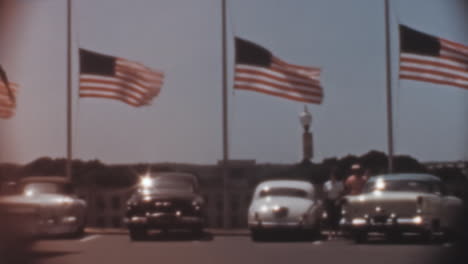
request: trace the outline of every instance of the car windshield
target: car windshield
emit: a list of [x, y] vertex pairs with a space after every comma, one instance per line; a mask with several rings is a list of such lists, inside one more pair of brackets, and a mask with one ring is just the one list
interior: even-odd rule
[[368, 182], [365, 187], [364, 192], [370, 192], [378, 190], [383, 191], [388, 191], [411, 192], [421, 192], [428, 193], [440, 191], [440, 189], [435, 183], [427, 181], [409, 180], [389, 180], [385, 181], [385, 180], [378, 179], [378, 180]]
[[66, 192], [65, 188], [63, 185], [54, 183], [27, 183], [26, 185], [25, 183], [23, 190], [25, 193], [36, 194], [40, 193], [47, 194], [62, 194]]
[[301, 189], [293, 188], [267, 188], [269, 189], [264, 189], [260, 191], [259, 195], [260, 197], [275, 196], [284, 196], [293, 197], [306, 198], [307, 196], [307, 192]]

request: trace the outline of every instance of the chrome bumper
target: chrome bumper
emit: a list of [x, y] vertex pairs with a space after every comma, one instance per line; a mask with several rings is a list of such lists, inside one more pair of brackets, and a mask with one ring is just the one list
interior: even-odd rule
[[138, 225], [157, 228], [160, 227], [180, 227], [191, 226], [202, 225], [204, 222], [203, 218], [199, 216], [187, 216], [174, 214], [164, 213], [155, 213], [151, 214], [148, 214], [144, 216], [140, 216], [124, 217], [123, 223], [128, 226], [133, 226]]
[[312, 229], [315, 227], [312, 225], [307, 225], [302, 222], [298, 221], [284, 221], [279, 222], [269, 221], [249, 221], [248, 226], [251, 229]]
[[359, 230], [363, 230], [371, 232], [382, 232], [390, 230], [405, 231], [422, 231], [428, 229], [428, 224], [423, 218], [419, 217], [390, 218], [385, 221], [381, 222], [377, 222], [370, 218], [361, 218], [357, 217], [352, 219], [342, 218], [340, 222], [340, 226], [343, 230], [348, 231]]

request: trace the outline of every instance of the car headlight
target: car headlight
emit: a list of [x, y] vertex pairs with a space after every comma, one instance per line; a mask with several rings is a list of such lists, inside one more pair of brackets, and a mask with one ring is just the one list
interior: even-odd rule
[[73, 199], [68, 197], [63, 197], [61, 198], [60, 198], [56, 201], [59, 203], [63, 205], [69, 205], [73, 203]]
[[150, 176], [147, 175], [143, 176], [140, 180], [140, 186], [144, 188], [149, 188], [153, 186], [153, 180]]
[[412, 219], [412, 220], [414, 224], [418, 224], [418, 225], [423, 223], [423, 218], [421, 216], [417, 216]]
[[353, 219], [352, 220], [352, 225], [357, 225], [355, 226], [363, 225], [367, 223], [366, 219], [362, 218], [355, 218]]

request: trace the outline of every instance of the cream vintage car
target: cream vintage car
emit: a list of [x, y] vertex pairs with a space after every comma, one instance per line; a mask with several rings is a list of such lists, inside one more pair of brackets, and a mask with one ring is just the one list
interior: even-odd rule
[[14, 233], [20, 234], [24, 237], [28, 236], [33, 237], [40, 237], [54, 235], [80, 235], [84, 230], [86, 219], [86, 201], [77, 198], [72, 192], [71, 184], [61, 177], [28, 177], [21, 180], [12, 187], [8, 188], [7, 192], [0, 196], [0, 214], [11, 222], [14, 222], [19, 231]]
[[248, 225], [251, 232], [251, 236], [253, 240], [262, 240], [267, 235], [273, 231], [298, 231], [298, 234], [307, 234], [311, 236], [318, 235], [320, 231], [320, 224], [323, 211], [322, 206], [322, 202], [315, 198], [315, 193], [313, 185], [309, 182], [297, 180], [270, 180], [261, 183], [257, 186], [254, 192], [252, 201], [248, 211]]
[[393, 239], [400, 238], [403, 233], [417, 232], [430, 241], [435, 233], [454, 234], [460, 226], [459, 221], [463, 209], [463, 203], [461, 199], [446, 194], [443, 183], [435, 176], [428, 174], [407, 174], [389, 174], [372, 177], [367, 183], [362, 194], [345, 197], [342, 212], [343, 216], [340, 223], [346, 233], [350, 234], [356, 242], [364, 242], [370, 232], [377, 232], [386, 234], [388, 238]]

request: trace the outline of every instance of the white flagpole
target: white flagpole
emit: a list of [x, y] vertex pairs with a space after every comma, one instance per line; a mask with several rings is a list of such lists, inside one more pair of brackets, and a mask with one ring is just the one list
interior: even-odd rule
[[390, 32], [390, 23], [389, 18], [390, 20], [389, 9], [389, 0], [385, 0], [385, 17], [386, 51], [386, 86], [387, 108], [387, 125], [388, 133], [387, 131], [388, 139], [388, 173], [392, 173], [394, 168], [393, 167], [394, 146], [393, 127], [393, 110], [392, 89], [392, 85], [391, 78], [392, 80], [391, 57]]
[[72, 15], [71, 0], [67, 0], [67, 119], [66, 123], [67, 127], [67, 149], [66, 172], [66, 176], [67, 180], [71, 181], [72, 177], [72, 170], [71, 166], [72, 160], [72, 71], [72, 46], [71, 48], [72, 42], [71, 36], [72, 24]]
[[227, 184], [229, 171], [228, 170], [229, 155], [228, 132], [228, 99], [227, 66], [227, 46], [226, 23], [226, 0], [222, 0], [222, 66], [222, 72], [222, 80], [223, 84], [222, 101], [223, 104], [222, 109], [223, 115], [222, 119], [223, 139], [223, 160], [222, 164], [223, 186], [223, 227], [228, 228], [228, 202]]

